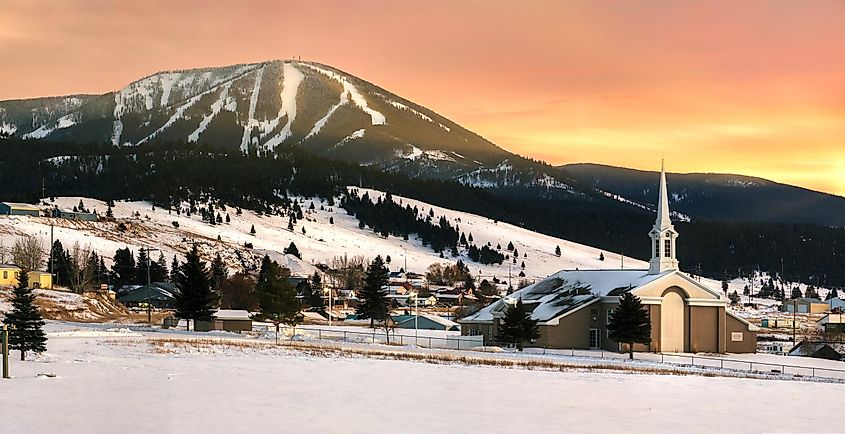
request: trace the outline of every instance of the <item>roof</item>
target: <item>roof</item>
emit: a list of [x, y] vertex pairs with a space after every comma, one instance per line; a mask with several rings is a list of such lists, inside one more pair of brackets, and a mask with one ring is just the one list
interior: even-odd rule
[[149, 300], [166, 301], [174, 301], [175, 299], [173, 293], [165, 289], [155, 285], [145, 285], [132, 290], [119, 296], [118, 300], [123, 303], [130, 302], [144, 302]]
[[845, 318], [842, 313], [829, 313], [817, 321], [817, 323], [826, 324], [841, 324], [845, 323]]
[[222, 320], [250, 320], [252, 319], [249, 312], [245, 310], [224, 309], [220, 309], [214, 313], [215, 319]]
[[[420, 314], [418, 316], [420, 320], [427, 320], [435, 323], [447, 329], [451, 329], [459, 326], [459, 324], [447, 319], [436, 315], [426, 314]], [[413, 322], [415, 318], [415, 315], [401, 315], [392, 317], [397, 325], [402, 323], [409, 322]]]
[[602, 296], [617, 296], [675, 272], [670, 271], [654, 275], [648, 274], [648, 270], [564, 270], [550, 276], [543, 280], [520, 290], [462, 319], [461, 322], [492, 322], [495, 313], [503, 313], [507, 304], [511, 304], [520, 298], [528, 308], [533, 308], [531, 318], [542, 322], [546, 322], [599, 300]]
[[816, 342], [802, 341], [793, 347], [788, 353], [789, 356], [811, 356], [826, 348], [827, 346], [829, 352], [834, 352], [840, 354], [845, 353], [845, 344], [825, 342]]
[[800, 297], [802, 298], [793, 299], [789, 299], [784, 301], [783, 304], [788, 305], [792, 303], [794, 299], [794, 301], [806, 303], [810, 304], [815, 303], [823, 303], [820, 299], [814, 298]]
[[40, 208], [35, 205], [22, 203], [8, 202], [1, 202], [7, 206], [11, 209], [21, 210], [36, 211], [40, 212]]
[[20, 269], [20, 267], [14, 264], [0, 264], [0, 268], [5, 268]]

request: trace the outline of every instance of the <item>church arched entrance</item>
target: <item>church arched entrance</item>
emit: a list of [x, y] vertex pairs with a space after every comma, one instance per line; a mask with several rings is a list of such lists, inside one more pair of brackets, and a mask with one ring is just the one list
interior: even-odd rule
[[684, 338], [685, 334], [684, 325], [684, 300], [681, 295], [673, 291], [669, 291], [664, 295], [661, 306], [661, 346], [660, 351], [665, 352], [684, 352]]

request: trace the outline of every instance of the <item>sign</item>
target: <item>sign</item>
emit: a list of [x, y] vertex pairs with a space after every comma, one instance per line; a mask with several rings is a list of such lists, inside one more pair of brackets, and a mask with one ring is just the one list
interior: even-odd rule
[[741, 332], [732, 332], [731, 335], [731, 341], [734, 342], [742, 342], [743, 340], [743, 333]]

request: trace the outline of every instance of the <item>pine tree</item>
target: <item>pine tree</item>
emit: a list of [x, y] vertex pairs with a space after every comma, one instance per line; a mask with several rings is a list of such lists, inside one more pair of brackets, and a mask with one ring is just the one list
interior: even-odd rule
[[179, 267], [175, 283], [179, 291], [175, 298], [176, 313], [179, 318], [189, 320], [212, 321], [216, 297], [211, 288], [211, 277], [206, 263], [200, 259], [197, 247], [195, 244], [191, 250], [186, 255], [186, 262]]
[[269, 256], [266, 253], [262, 260], [259, 271], [258, 278], [258, 283], [265, 282], [267, 280], [272, 263]]
[[515, 248], [512, 242], [509, 242], [507, 248], [508, 251], [514, 251]]
[[729, 301], [730, 299], [732, 305], [734, 305], [738, 304], [741, 300], [736, 290], [734, 290], [729, 296]]
[[175, 283], [177, 279], [178, 271], [179, 271], [180, 263], [176, 255], [174, 254], [171, 264], [170, 271], [170, 281], [171, 283]]
[[605, 259], [604, 254], [603, 256], [603, 252], [600, 252], [599, 260], [602, 261], [606, 260]]
[[334, 220], [333, 217], [330, 216], [329, 221], [329, 223], [333, 225], [334, 224]]
[[825, 299], [826, 301], [830, 300], [834, 298], [838, 298], [837, 288], [834, 288], [833, 289], [829, 291]]
[[227, 213], [226, 216], [225, 221], [226, 223], [230, 223], [231, 221], [229, 213]]
[[107, 208], [106, 215], [107, 218], [113, 218], [114, 216], [112, 206], [110, 203]]
[[374, 327], [374, 321], [385, 321], [388, 316], [388, 302], [385, 293], [382, 288], [388, 284], [388, 278], [389, 272], [380, 255], [378, 255], [367, 268], [364, 280], [364, 285], [361, 291], [361, 296], [362, 302], [356, 307], [356, 313], [360, 319], [370, 319], [370, 327]]
[[226, 265], [223, 261], [220, 254], [218, 252], [211, 264], [211, 273], [213, 281], [213, 287], [216, 289], [220, 284], [224, 280], [228, 277], [229, 271]]
[[609, 333], [609, 337], [615, 341], [628, 344], [629, 352], [629, 358], [633, 360], [633, 350], [635, 342], [647, 345], [651, 344], [651, 322], [649, 314], [643, 307], [640, 298], [627, 291], [620, 299], [619, 307], [612, 314], [607, 328]]
[[322, 297], [323, 290], [322, 289], [322, 281], [319, 273], [316, 270], [310, 279], [311, 296], [308, 302], [309, 306], [313, 309], [319, 311], [324, 310], [324, 306], [325, 304]]
[[256, 231], [254, 225], [252, 225], [250, 230], [250, 234], [255, 235], [256, 233]]
[[36, 296], [32, 288], [29, 288], [28, 277], [26, 270], [21, 270], [18, 274], [18, 285], [13, 291], [11, 301], [12, 309], [6, 315], [3, 321], [10, 329], [10, 348], [20, 351], [20, 360], [24, 361], [27, 350], [39, 353], [46, 351], [46, 335], [43, 330], [44, 322], [35, 304]]
[[114, 286], [117, 289], [132, 282], [136, 274], [136, 270], [134, 257], [131, 251], [127, 248], [116, 250], [113, 260], [112, 270]]
[[498, 328], [499, 334], [495, 337], [498, 341], [514, 345], [521, 352], [525, 342], [532, 342], [540, 337], [538, 321], [531, 319], [531, 313], [526, 311], [520, 297], [514, 306], [508, 308]]
[[278, 333], [280, 324], [286, 324], [294, 327], [302, 321], [303, 316], [300, 312], [300, 304], [296, 297], [296, 290], [288, 280], [289, 270], [281, 268], [274, 260], [268, 266], [266, 278], [255, 286], [255, 294], [258, 301], [261, 316], [274, 323], [276, 330], [276, 339], [278, 344]]
[[136, 267], [135, 274], [134, 283], [139, 285], [143, 285], [147, 284], [148, 274], [148, 269], [150, 266], [150, 259], [147, 252], [146, 248], [141, 248], [138, 253], [138, 257], [136, 263]]
[[283, 250], [283, 253], [292, 255], [302, 260], [302, 256], [294, 242], [291, 242], [289, 246]]
[[560, 247], [558, 246], [556, 246], [555, 253], [556, 256], [561, 256], [562, 253]]

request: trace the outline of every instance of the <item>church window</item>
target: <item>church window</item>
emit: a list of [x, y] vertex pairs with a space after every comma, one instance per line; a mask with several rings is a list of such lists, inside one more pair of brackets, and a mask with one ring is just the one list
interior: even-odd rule
[[654, 245], [654, 257], [659, 257], [660, 255], [660, 247], [659, 240], [655, 240]]
[[671, 239], [672, 238], [668, 237], [664, 240], [664, 256], [667, 257], [671, 257]]

